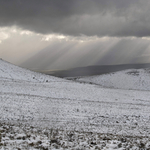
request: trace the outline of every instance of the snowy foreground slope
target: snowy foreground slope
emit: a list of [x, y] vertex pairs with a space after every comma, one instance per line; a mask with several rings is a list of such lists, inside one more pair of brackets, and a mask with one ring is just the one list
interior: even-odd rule
[[79, 81], [83, 81], [88, 83], [92, 83], [103, 86], [103, 87], [112, 88], [122, 89], [131, 90], [145, 90], [149, 91], [150, 89], [150, 69], [130, 69], [128, 70], [120, 71], [113, 73], [101, 75], [88, 77], [85, 77], [77, 79]]
[[98, 85], [93, 85], [85, 83], [79, 83], [67, 80], [44, 75], [23, 69], [10, 64], [4, 61], [0, 60], [0, 137], [0, 148], [3, 149], [7, 148], [14, 149], [51, 149], [76, 149], [123, 149], [146, 148], [150, 147], [150, 91], [145, 91], [114, 89], [104, 88]]

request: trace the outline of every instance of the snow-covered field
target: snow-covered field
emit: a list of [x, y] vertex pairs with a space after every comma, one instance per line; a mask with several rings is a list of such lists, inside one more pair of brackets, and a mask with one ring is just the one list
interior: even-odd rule
[[40, 74], [17, 67], [4, 61], [0, 60], [0, 126], [0, 148], [3, 149], [7, 148], [14, 149], [51, 149], [76, 149], [129, 149], [149, 147], [150, 135], [150, 92], [143, 89], [141, 91], [137, 90], [129, 90], [110, 88], [104, 88], [98, 85], [85, 83], [81, 83]]

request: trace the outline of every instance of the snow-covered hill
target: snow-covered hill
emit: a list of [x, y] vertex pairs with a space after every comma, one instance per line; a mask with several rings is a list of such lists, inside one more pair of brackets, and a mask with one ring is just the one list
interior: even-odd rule
[[4, 61], [0, 60], [0, 137], [0, 149], [46, 149], [50, 146], [54, 149], [110, 149], [126, 149], [130, 147], [144, 147], [148, 148], [150, 145], [149, 141], [150, 137], [150, 91], [145, 91], [129, 90], [104, 88], [98, 85], [75, 82], [57, 78], [33, 72], [13, 65]]
[[9, 63], [1, 59], [0, 60], [0, 79], [15, 80], [27, 81], [32, 82], [42, 82], [57, 81], [62, 81], [62, 79], [46, 75], [39, 73], [38, 73], [25, 69], [22, 68]]
[[150, 90], [150, 69], [128, 69], [130, 70], [126, 70], [113, 73], [101, 75], [97, 76], [85, 77], [77, 79], [78, 81], [82, 81], [90, 83], [92, 83], [100, 85], [104, 87], [113, 88], [123, 89], [130, 90]]

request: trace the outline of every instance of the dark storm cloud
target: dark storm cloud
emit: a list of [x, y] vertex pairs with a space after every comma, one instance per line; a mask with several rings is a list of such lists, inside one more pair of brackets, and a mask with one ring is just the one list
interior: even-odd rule
[[150, 4], [150, 0], [0, 0], [0, 26], [10, 26], [15, 25], [25, 29], [45, 34], [54, 33], [71, 35], [75, 36], [83, 34], [89, 36], [97, 35], [100, 36], [137, 36], [141, 37], [150, 35], [150, 8], [149, 10]]

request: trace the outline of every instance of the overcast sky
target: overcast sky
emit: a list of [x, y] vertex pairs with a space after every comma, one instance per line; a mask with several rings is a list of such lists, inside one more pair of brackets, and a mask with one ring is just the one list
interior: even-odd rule
[[150, 63], [150, 0], [0, 0], [0, 57], [12, 63], [32, 69], [45, 70], [53, 70], [92, 65], [121, 64], [126, 63]]

